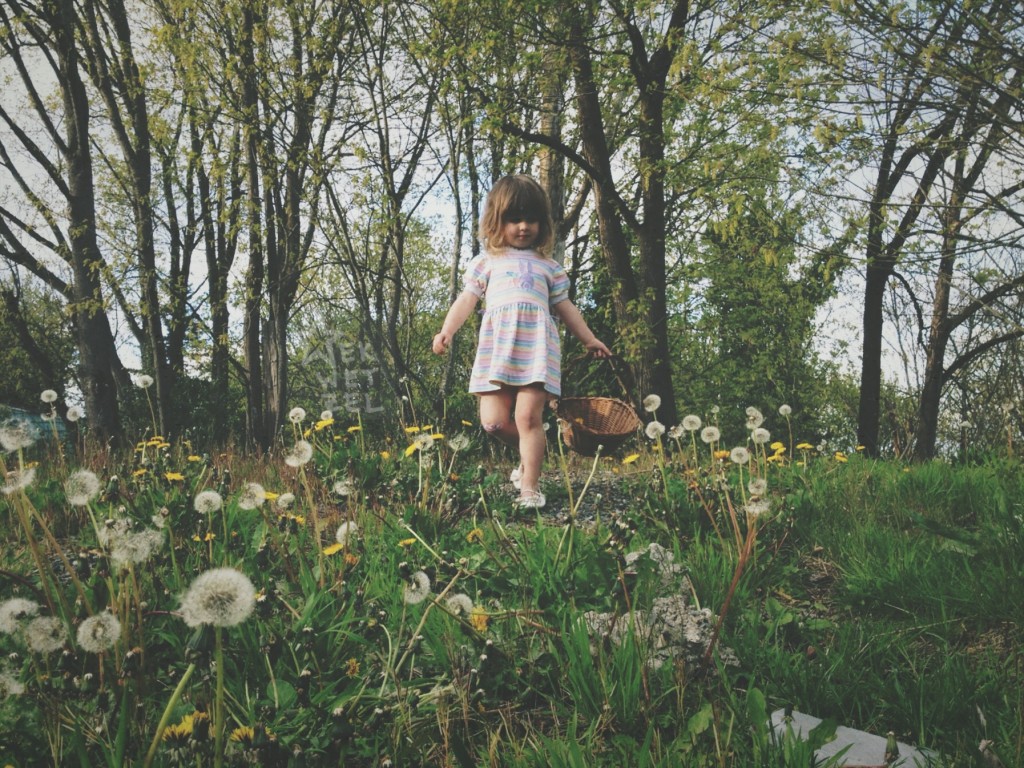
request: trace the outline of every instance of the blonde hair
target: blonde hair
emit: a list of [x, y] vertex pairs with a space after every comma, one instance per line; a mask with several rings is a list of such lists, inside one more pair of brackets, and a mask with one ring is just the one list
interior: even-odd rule
[[502, 177], [494, 184], [487, 197], [483, 214], [480, 221], [479, 236], [486, 249], [492, 250], [506, 247], [503, 234], [505, 223], [513, 216], [524, 216], [530, 220], [536, 220], [540, 226], [538, 236], [533, 248], [543, 256], [550, 258], [554, 242], [554, 224], [551, 213], [551, 207], [547, 194], [537, 181], [528, 175], [521, 174]]

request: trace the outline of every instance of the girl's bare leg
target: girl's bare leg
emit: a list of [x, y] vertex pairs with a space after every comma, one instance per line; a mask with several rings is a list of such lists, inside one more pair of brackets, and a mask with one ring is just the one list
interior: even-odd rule
[[522, 464], [521, 487], [523, 494], [537, 491], [546, 442], [543, 426], [543, 411], [547, 396], [542, 386], [532, 385], [519, 388], [515, 402], [515, 423], [518, 434], [518, 445]]
[[480, 421], [483, 430], [513, 448], [519, 448], [520, 435], [516, 423], [512, 418], [512, 409], [516, 399], [516, 389], [504, 387], [500, 390], [480, 394], [479, 399]]

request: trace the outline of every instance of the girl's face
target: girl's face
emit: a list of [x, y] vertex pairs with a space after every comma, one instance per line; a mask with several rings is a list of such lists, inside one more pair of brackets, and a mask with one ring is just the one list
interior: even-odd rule
[[534, 245], [540, 233], [540, 222], [526, 214], [517, 213], [506, 216], [503, 220], [502, 234], [504, 242], [510, 247], [520, 249], [528, 249]]

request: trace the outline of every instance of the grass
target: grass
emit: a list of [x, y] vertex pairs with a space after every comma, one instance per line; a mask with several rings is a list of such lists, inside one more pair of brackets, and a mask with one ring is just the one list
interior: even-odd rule
[[[551, 510], [527, 515], [512, 508], [505, 465], [491, 465], [481, 440], [411, 434], [385, 443], [346, 425], [301, 423], [283, 442], [310, 441], [314, 459], [299, 466], [232, 453], [206, 457], [154, 437], [124, 457], [56, 456], [35, 445], [5, 454], [3, 471], [35, 468], [35, 478], [21, 489], [9, 474], [0, 510], [8, 535], [0, 545], [0, 753], [5, 765], [158, 766], [198, 765], [807, 766], [814, 745], [770, 736], [766, 715], [784, 706], [937, 750], [953, 765], [976, 765], [978, 743], [987, 738], [1006, 766], [1022, 764], [1024, 689], [1021, 619], [1024, 614], [1024, 472], [1013, 457], [955, 466], [939, 462], [917, 466], [800, 452], [795, 463], [781, 450], [751, 444], [749, 460], [739, 465], [694, 439], [643, 441], [632, 456], [585, 459], [552, 449], [545, 478]], [[656, 666], [642, 623], [655, 599], [675, 590], [715, 615], [717, 643], [708, 653]], [[181, 599], [199, 574], [225, 565], [246, 575], [256, 595], [251, 614], [231, 625], [190, 627], [182, 620]], [[102, 652], [87, 652], [76, 634], [84, 620], [110, 610], [121, 631]], [[79, 467], [93, 467], [101, 486], [83, 506], [69, 504], [63, 483]], [[625, 556], [656, 543], [665, 548], [688, 577], [669, 579], [647, 558], [627, 564]], [[160, 547], [133, 560], [113, 554], [128, 532], [159, 531]], [[624, 631], [615, 643], [588, 630], [589, 613], [613, 614]], [[193, 501], [204, 489], [217, 491], [224, 505], [200, 514]], [[6, 613], [16, 597], [33, 601], [35, 614]], [[48, 646], [33, 619], [57, 617]], [[264, 496], [245, 502], [244, 487], [259, 482]], [[411, 588], [429, 580], [429, 595]]]

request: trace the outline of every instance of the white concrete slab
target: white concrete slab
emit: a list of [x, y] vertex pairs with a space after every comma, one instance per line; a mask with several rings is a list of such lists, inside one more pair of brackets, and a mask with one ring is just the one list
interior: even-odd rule
[[[815, 752], [816, 763], [823, 763], [846, 749], [838, 764], [844, 768], [888, 768], [885, 762], [886, 738], [843, 726], [838, 726], [833, 740], [824, 745]], [[823, 721], [819, 718], [793, 710], [788, 724], [783, 708], [771, 713], [771, 724], [776, 736], [780, 738], [786, 734], [787, 724], [797, 736], [804, 738]], [[899, 757], [888, 765], [896, 768], [937, 768], [942, 765], [935, 753], [898, 742]]]

